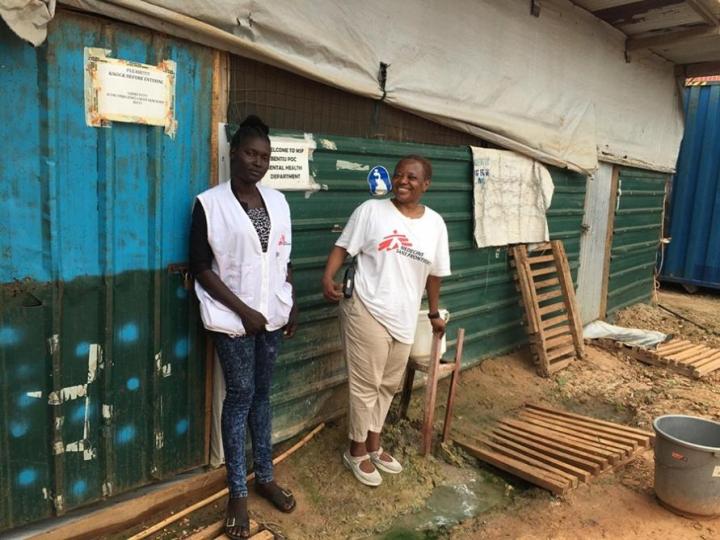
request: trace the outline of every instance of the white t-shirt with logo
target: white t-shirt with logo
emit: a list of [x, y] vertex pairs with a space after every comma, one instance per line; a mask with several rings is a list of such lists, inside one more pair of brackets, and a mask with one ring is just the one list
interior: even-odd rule
[[345, 249], [352, 256], [356, 256], [355, 292], [371, 314], [398, 341], [408, 344], [413, 343], [423, 292], [429, 275], [440, 277], [451, 275], [447, 228], [441, 216], [426, 206], [422, 217], [414, 219], [404, 216], [389, 199], [378, 200], [367, 200], [353, 212], [336, 245]]

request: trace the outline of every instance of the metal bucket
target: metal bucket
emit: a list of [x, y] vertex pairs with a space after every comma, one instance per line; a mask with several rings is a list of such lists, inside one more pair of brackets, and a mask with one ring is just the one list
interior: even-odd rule
[[654, 419], [653, 427], [657, 435], [654, 451], [655, 455], [655, 493], [662, 504], [674, 512], [691, 517], [715, 517], [720, 515], [720, 423], [696, 417], [681, 415], [666, 415]]

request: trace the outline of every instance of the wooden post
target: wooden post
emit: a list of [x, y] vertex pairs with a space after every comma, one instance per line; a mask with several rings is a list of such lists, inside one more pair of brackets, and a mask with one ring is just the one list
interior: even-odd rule
[[430, 451], [432, 439], [432, 432], [437, 390], [437, 380], [440, 357], [440, 338], [435, 334], [433, 334], [430, 362], [429, 361], [426, 387], [424, 417], [422, 432], [421, 455], [425, 456]]
[[574, 286], [563, 244], [558, 239], [552, 242], [552, 248], [558, 272], [557, 273], [563, 293], [565, 302], [565, 307], [567, 312], [576, 353], [578, 357], [584, 356], [584, 344], [582, 332], [583, 326], [577, 307]]
[[400, 400], [399, 411], [400, 418], [406, 418], [412, 391], [414, 381], [415, 369], [411, 366], [411, 362], [409, 362], [407, 367]]
[[603, 264], [602, 284], [599, 315], [601, 319], [605, 319], [607, 314], [607, 302], [609, 277], [611, 262], [611, 257], [617, 201], [619, 182], [619, 166], [615, 165], [612, 172], [610, 191], [610, 201], [608, 213], [608, 221], [605, 242], [605, 254]]
[[454, 405], [455, 396], [460, 374], [465, 331], [464, 328], [460, 328], [457, 334], [456, 345], [455, 366], [451, 376], [450, 386], [446, 408], [445, 417], [441, 441], [446, 442], [449, 436], [452, 418], [452, 412]]

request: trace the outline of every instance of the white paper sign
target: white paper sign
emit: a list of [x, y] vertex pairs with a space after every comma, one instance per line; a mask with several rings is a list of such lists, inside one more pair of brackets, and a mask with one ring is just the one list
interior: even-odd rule
[[86, 120], [88, 125], [96, 127], [108, 127], [112, 121], [146, 124], [165, 127], [166, 132], [173, 137], [177, 126], [175, 118], [175, 79], [176, 63], [171, 60], [165, 60], [155, 66], [108, 57], [109, 51], [103, 49], [85, 48], [85, 86]]
[[310, 174], [309, 163], [311, 151], [315, 146], [312, 140], [284, 137], [270, 137], [271, 143], [271, 152], [270, 163], [268, 171], [261, 181], [262, 185], [282, 190], [294, 190], [309, 191], [317, 188]]

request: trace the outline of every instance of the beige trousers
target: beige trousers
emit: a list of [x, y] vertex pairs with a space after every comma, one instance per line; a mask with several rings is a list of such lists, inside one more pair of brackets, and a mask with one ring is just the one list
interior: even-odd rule
[[349, 386], [349, 438], [359, 443], [366, 440], [368, 431], [381, 432], [387, 414], [394, 395], [399, 387], [408, 361], [411, 345], [402, 343], [394, 339], [388, 332], [368, 311], [356, 293], [349, 299], [342, 299], [340, 309], [341, 334], [347, 363]]

